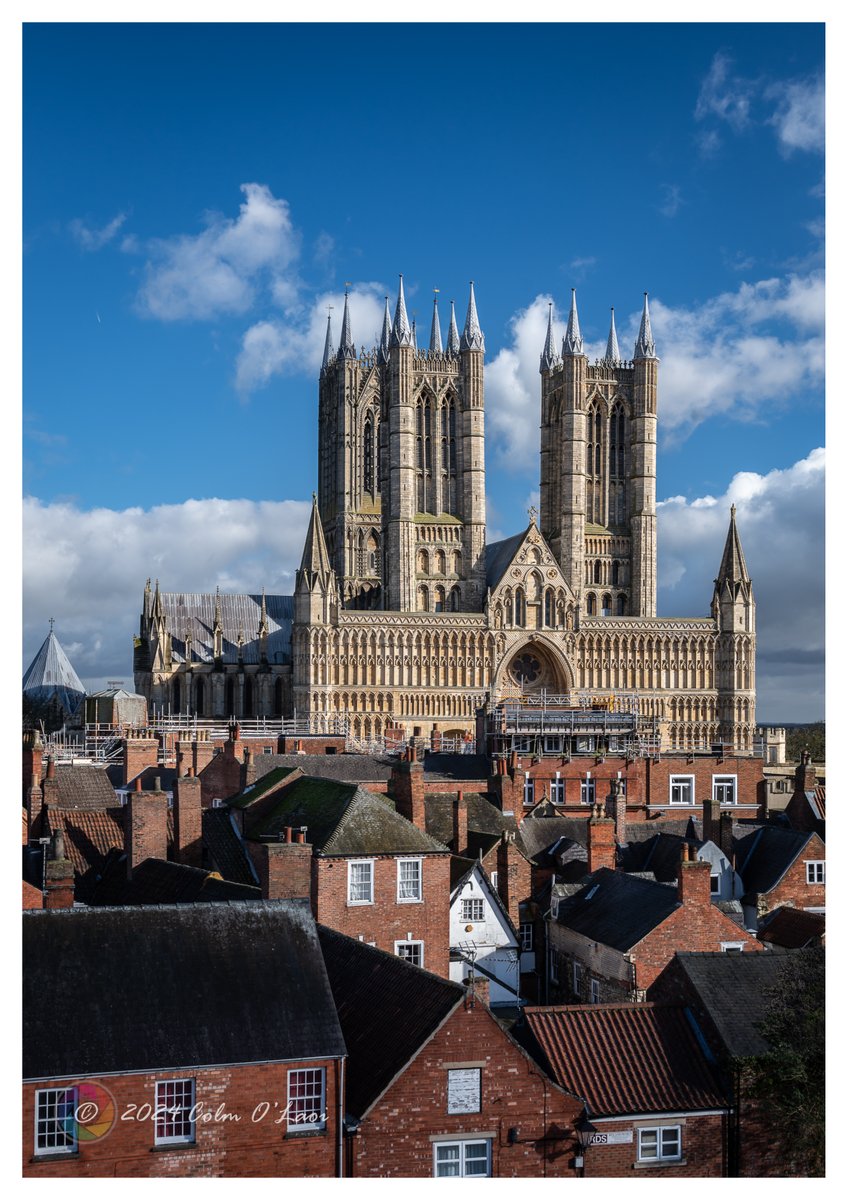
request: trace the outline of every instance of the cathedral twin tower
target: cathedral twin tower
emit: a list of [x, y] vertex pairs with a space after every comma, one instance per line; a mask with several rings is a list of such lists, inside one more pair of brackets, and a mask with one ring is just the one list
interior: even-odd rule
[[462, 334], [452, 307], [444, 345], [435, 298], [428, 347], [418, 347], [415, 324], [409, 322], [401, 279], [393, 320], [387, 298], [380, 343], [368, 352], [354, 346], [348, 295], [337, 345], [329, 321], [319, 383], [319, 480], [294, 596], [214, 596], [146, 591], [135, 661], [136, 686], [154, 705], [221, 719], [296, 715], [318, 732], [343, 722], [361, 740], [379, 739], [388, 727], [473, 733], [478, 707], [519, 690], [569, 696], [582, 703], [627, 696], [669, 749], [691, 749], [720, 743], [751, 751], [755, 726], [755, 605], [734, 516], [731, 521], [708, 617], [656, 617], [656, 460], [658, 365], [646, 294], [632, 359], [621, 358], [613, 315], [605, 355], [591, 364], [585, 354], [574, 293], [562, 345], [555, 342], [552, 309], [541, 355], [541, 464], [539, 520], [508, 539], [487, 546], [485, 534], [484, 349], [472, 283]]

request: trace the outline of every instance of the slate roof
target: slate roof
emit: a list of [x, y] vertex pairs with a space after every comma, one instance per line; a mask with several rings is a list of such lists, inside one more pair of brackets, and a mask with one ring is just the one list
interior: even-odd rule
[[801, 972], [805, 970], [806, 956], [816, 951], [801, 950], [742, 954], [678, 952], [673, 961], [674, 969], [682, 972], [714, 1026], [728, 1054], [734, 1058], [755, 1056], [768, 1052], [769, 1044], [757, 1027], [771, 1007], [770, 991], [779, 985], [783, 971]]
[[765, 916], [761, 922], [758, 934], [760, 941], [790, 949], [799, 949], [811, 945], [818, 945], [825, 934], [825, 914], [808, 912], [804, 910], [786, 906], [781, 906]]
[[503, 830], [516, 831], [517, 827], [514, 816], [505, 815], [482, 793], [463, 792], [467, 805], [469, 840], [469, 847], [453, 847], [453, 811], [456, 801], [456, 795], [451, 793], [425, 793], [425, 826], [427, 833], [455, 851], [470, 849], [474, 858], [480, 848], [486, 853], [493, 841], [498, 841]]
[[[223, 659], [225, 663], [236, 663], [239, 658], [238, 637], [243, 634], [242, 659], [247, 664], [258, 664], [261, 660], [258, 632], [260, 623], [262, 598], [259, 594], [232, 594], [160, 593], [167, 627], [172, 639], [172, 658], [175, 663], [186, 662], [186, 630], [191, 634], [191, 662], [208, 662], [214, 661], [214, 645], [213, 632], [216, 602], [220, 603], [221, 623], [223, 634]], [[291, 635], [294, 612], [294, 596], [265, 595], [268, 629], [267, 650], [269, 663], [291, 663]]]
[[91, 764], [60, 764], [55, 766], [59, 806], [68, 809], [79, 809], [83, 808], [103, 810], [114, 806], [119, 802], [114, 789], [105, 769]]
[[777, 885], [790, 867], [804, 851], [813, 833], [797, 831], [774, 825], [765, 825], [756, 829], [739, 840], [736, 845], [736, 869], [740, 876], [746, 893], [767, 893]]
[[350, 783], [371, 783], [388, 781], [391, 773], [391, 760], [353, 753], [331, 754], [260, 754], [254, 755], [253, 761], [257, 771], [257, 783], [271, 772], [280, 768], [299, 769], [307, 775]]
[[122, 790], [135, 790], [135, 779], [142, 779], [142, 791], [154, 790], [154, 781], [158, 778], [160, 782], [160, 791], [172, 793], [175, 779], [179, 777], [176, 767], [166, 767], [158, 764], [154, 766], [149, 766], [143, 769], [139, 774], [128, 781], [126, 785], [120, 784]]
[[233, 826], [231, 812], [227, 807], [205, 809], [202, 814], [202, 830], [203, 842], [211, 863], [225, 880], [244, 885], [255, 886], [257, 881], [236, 829]]
[[489, 777], [490, 771], [488, 759], [485, 755], [432, 752], [425, 752], [423, 763], [425, 783], [429, 780], [462, 781], [484, 782]]
[[91, 903], [98, 906], [113, 905], [136, 905], [179, 904], [233, 900], [261, 900], [261, 888], [227, 881], [212, 872], [184, 864], [151, 858], [144, 861], [134, 868], [132, 880], [127, 880], [127, 856], [123, 854], [113, 858], [106, 866], [103, 877], [93, 889]]
[[586, 818], [559, 816], [531, 817], [522, 820], [519, 830], [518, 839], [527, 858], [539, 865], [552, 865], [548, 852], [557, 841], [562, 838], [585, 849], [587, 842], [587, 822]]
[[576, 894], [559, 902], [557, 922], [577, 933], [622, 952], [629, 950], [670, 915], [679, 905], [677, 891], [663, 884], [650, 882], [607, 868], [599, 868]]
[[360, 1119], [454, 1009], [463, 1001], [465, 989], [460, 985], [446, 980], [388, 953], [320, 925], [318, 935], [349, 1057], [347, 1065], [347, 1111]]
[[493, 589], [500, 581], [527, 533], [527, 529], [504, 540], [486, 544], [485, 551], [486, 580], [488, 588]]
[[278, 834], [287, 826], [306, 827], [306, 840], [321, 854], [343, 856], [373, 854], [432, 853], [447, 852], [446, 845], [418, 829], [396, 811], [390, 801], [361, 787], [329, 780], [303, 777], [281, 791], [277, 802], [269, 809], [263, 805], [261, 815], [251, 821], [249, 807], [246, 811], [245, 836], [256, 839], [271, 834]]
[[727, 1107], [717, 1072], [702, 1050], [682, 1007], [663, 1007], [650, 1003], [620, 1005], [599, 1005], [547, 1008], [524, 1008], [525, 1018], [547, 1059], [557, 1083], [587, 1101], [591, 1117], [646, 1113], [687, 1112]]
[[[296, 900], [118, 908], [80, 908], [27, 913], [23, 919], [24, 977], [24, 1079], [187, 1068], [210, 1065], [342, 1056], [345, 1048], [308, 902]], [[61, 1012], [61, 1029], [57, 1035], [57, 1012]]]
[[87, 692], [51, 628], [50, 632], [33, 659], [23, 677], [22, 690], [30, 698], [37, 701], [47, 701], [56, 698], [69, 715], [75, 712]]

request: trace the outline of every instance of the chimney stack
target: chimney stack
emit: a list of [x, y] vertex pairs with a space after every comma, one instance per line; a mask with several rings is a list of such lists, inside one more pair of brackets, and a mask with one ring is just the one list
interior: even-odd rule
[[159, 753], [159, 741], [152, 737], [126, 737], [123, 742], [123, 782], [124, 786], [139, 775], [148, 767], [157, 765]]
[[263, 899], [311, 899], [312, 846], [306, 842], [303, 830], [295, 830], [294, 841], [289, 840], [292, 834], [291, 828], [285, 830], [286, 841], [262, 842], [246, 841], [245, 845], [256, 868]]
[[603, 866], [614, 870], [616, 866], [615, 822], [604, 815], [602, 806], [598, 803], [594, 806], [593, 815], [588, 819], [587, 828], [588, 873], [592, 874]]
[[695, 849], [684, 841], [682, 851], [678, 882], [678, 899], [682, 904], [702, 908], [711, 905], [710, 862], [697, 860]]
[[177, 861], [198, 868], [202, 866], [202, 821], [201, 782], [189, 769], [187, 773], [174, 781], [173, 793], [174, 801], [174, 848]]
[[420, 830], [425, 832], [424, 773], [423, 764], [414, 760], [414, 750], [410, 747], [405, 758], [393, 765], [389, 785], [389, 793], [395, 801], [396, 810]]
[[168, 804], [166, 794], [160, 790], [147, 792], [137, 790], [129, 793], [124, 811], [124, 840], [127, 859], [127, 878], [132, 879], [133, 869], [148, 858], [167, 860], [167, 824]]
[[453, 808], [453, 830], [452, 847], [454, 855], [462, 855], [468, 850], [468, 816], [467, 799], [460, 788], [457, 792]]
[[611, 781], [611, 789], [607, 803], [607, 815], [613, 819], [615, 828], [615, 841], [617, 845], [623, 845], [627, 842], [626, 827], [626, 804], [625, 785], [619, 777]]
[[713, 795], [703, 801], [703, 823], [702, 836], [704, 841], [710, 841], [719, 847], [721, 842], [721, 815], [720, 800]]
[[809, 750], [805, 749], [802, 753], [800, 761], [795, 771], [795, 792], [805, 792], [814, 790], [817, 783], [815, 769], [811, 761], [811, 756]]
[[61, 909], [74, 907], [74, 872], [72, 864], [66, 856], [63, 830], [59, 826], [54, 832], [51, 840], [50, 853], [46, 866], [46, 894], [44, 907], [48, 909]]

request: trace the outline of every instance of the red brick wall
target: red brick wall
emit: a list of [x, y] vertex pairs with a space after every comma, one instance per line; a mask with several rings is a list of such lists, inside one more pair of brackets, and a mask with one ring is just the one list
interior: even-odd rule
[[338, 754], [342, 754], [345, 749], [345, 738], [341, 736], [302, 736], [298, 737], [281, 735], [278, 740], [278, 748], [274, 752], [282, 754], [292, 754], [302, 750], [306, 755], [322, 754], [326, 753], [328, 749], [333, 750]]
[[125, 842], [128, 858], [128, 875], [132, 869], [148, 858], [167, 859], [167, 824], [168, 804], [166, 792], [140, 792], [130, 791], [124, 812], [125, 830]]
[[[450, 1135], [459, 1139], [484, 1132], [492, 1135], [492, 1175], [503, 1177], [573, 1176], [573, 1123], [582, 1105], [558, 1089], [506, 1035], [485, 1006], [477, 1002], [473, 1009], [460, 1005], [402, 1075], [391, 1086], [366, 1117], [353, 1141], [354, 1175], [362, 1177], [433, 1177], [433, 1136]], [[447, 1113], [447, 1064], [472, 1064], [481, 1064], [481, 1112], [474, 1114]], [[517, 1143], [509, 1145], [508, 1129], [517, 1129]]]
[[444, 977], [449, 978], [449, 941], [450, 859], [447, 854], [422, 855], [422, 902], [397, 903], [397, 856], [361, 856], [374, 860], [374, 904], [348, 904], [348, 858], [315, 858], [314, 911], [317, 921], [352, 937], [375, 943], [379, 949], [395, 953], [395, 941], [419, 940], [424, 942], [424, 968]]
[[202, 863], [202, 818], [201, 795], [202, 786], [200, 780], [194, 776], [186, 775], [174, 781], [174, 847], [177, 861], [191, 866], [200, 867]]
[[[23, 1085], [23, 1176], [32, 1178], [83, 1176], [156, 1177], [268, 1177], [335, 1176], [337, 1153], [337, 1061], [316, 1060], [308, 1062], [251, 1065], [105, 1077], [96, 1081], [106, 1087], [114, 1099], [119, 1118], [105, 1138], [80, 1142], [78, 1155], [45, 1161], [34, 1157], [35, 1085]], [[158, 1080], [195, 1078], [198, 1111], [220, 1119], [197, 1120], [195, 1146], [154, 1147], [155, 1123], [150, 1119], [133, 1119], [145, 1104], [155, 1107], [155, 1085]], [[287, 1136], [285, 1123], [273, 1124], [287, 1104], [287, 1069], [313, 1066], [326, 1067], [326, 1132]], [[264, 1119], [251, 1120], [257, 1106], [267, 1101], [271, 1107]], [[66, 1086], [71, 1081], [39, 1083], [36, 1087]], [[224, 1112], [240, 1116], [240, 1121], [223, 1120]]]
[[124, 770], [123, 781], [124, 785], [141, 773], [146, 767], [158, 765], [159, 741], [155, 738], [126, 738], [124, 742]]
[[241, 753], [237, 756], [232, 743], [225, 743], [223, 748], [200, 773], [202, 806], [208, 808], [216, 797], [225, 800], [237, 794], [241, 787], [241, 772], [242, 768]]
[[261, 843], [246, 841], [245, 845], [256, 868], [263, 899], [311, 899], [312, 892], [313, 854], [312, 846], [304, 843]]
[[690, 762], [684, 754], [673, 758], [662, 757], [659, 762], [646, 759], [647, 785], [650, 810], [666, 809], [665, 816], [676, 812], [685, 814], [688, 810], [683, 806], [669, 806], [669, 784], [671, 775], [690, 775], [695, 777], [695, 808], [701, 815], [704, 801], [712, 795], [712, 775], [737, 775], [737, 803], [733, 811], [750, 807], [758, 808], [762, 803], [764, 793], [763, 758], [737, 756], [710, 757], [694, 756]]
[[818, 834], [813, 834], [806, 847], [773, 890], [760, 896], [758, 907], [759, 915], [763, 915], [782, 905], [788, 904], [800, 909], [825, 906], [825, 884], [807, 884], [806, 879], [806, 861], [825, 861], [825, 847]]
[[[725, 1130], [728, 1119], [726, 1115], [691, 1116], [662, 1119], [645, 1119], [633, 1118], [595, 1123], [600, 1135], [621, 1131], [632, 1131], [633, 1142], [590, 1146], [585, 1155], [585, 1176], [641, 1179], [659, 1179], [683, 1177], [719, 1177], [726, 1174], [725, 1151]], [[682, 1162], [652, 1165], [638, 1162], [638, 1129], [662, 1126], [681, 1126], [681, 1140]]]
[[[677, 909], [659, 926], [650, 933], [631, 951], [636, 963], [636, 988], [648, 989], [676, 952], [721, 952], [721, 942], [742, 942], [744, 952], [761, 952], [764, 946], [714, 905], [709, 903], [702, 905], [687, 904]], [[697, 864], [681, 864], [691, 868]]]

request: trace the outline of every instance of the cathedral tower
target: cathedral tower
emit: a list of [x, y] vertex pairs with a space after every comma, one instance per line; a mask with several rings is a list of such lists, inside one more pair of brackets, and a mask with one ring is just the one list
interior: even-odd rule
[[751, 580], [747, 568], [736, 524], [736, 505], [731, 507], [730, 524], [712, 601], [712, 615], [717, 624], [716, 669], [717, 713], [720, 741], [745, 749], [751, 749], [755, 728], [755, 605]]
[[590, 366], [583, 347], [574, 291], [561, 355], [556, 354], [551, 313], [540, 365], [542, 380], [541, 425], [541, 527], [575, 595], [579, 597], [582, 615], [589, 617], [625, 616], [654, 617], [656, 613], [656, 438], [657, 360], [652, 336], [646, 293], [641, 325], [632, 362], [621, 360], [613, 311], [604, 357]]
[[447, 346], [443, 349], [436, 296], [428, 349], [418, 349], [408, 316], [401, 277], [393, 322], [387, 300], [380, 345], [371, 352], [356, 352], [352, 336], [352, 316], [346, 294], [340, 342], [335, 350], [329, 316], [319, 393], [319, 506], [330, 562], [337, 573], [343, 606], [398, 611], [480, 611], [484, 599], [485, 490], [483, 392], [483, 341], [472, 283], [464, 331], [460, 339], [452, 304]]

